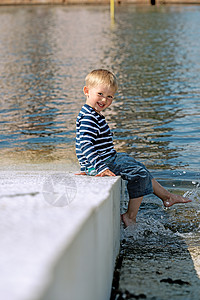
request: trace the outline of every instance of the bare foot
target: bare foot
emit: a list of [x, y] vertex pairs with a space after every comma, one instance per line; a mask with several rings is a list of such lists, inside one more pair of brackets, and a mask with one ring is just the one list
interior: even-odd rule
[[132, 219], [131, 220], [128, 216], [128, 213], [125, 213], [121, 215], [121, 219], [125, 226], [126, 227], [131, 226], [129, 225], [134, 225], [136, 222], [136, 218]]
[[175, 204], [180, 203], [186, 203], [191, 202], [193, 201], [188, 198], [182, 197], [184, 196], [172, 194], [170, 192], [169, 198], [165, 200], [163, 200], [163, 203], [165, 207], [169, 207]]

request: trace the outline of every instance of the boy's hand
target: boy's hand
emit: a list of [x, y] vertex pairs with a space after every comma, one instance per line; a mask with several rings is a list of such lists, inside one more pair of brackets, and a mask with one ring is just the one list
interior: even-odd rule
[[108, 169], [104, 171], [99, 174], [98, 174], [94, 177], [98, 177], [111, 176], [117, 176], [115, 174]]

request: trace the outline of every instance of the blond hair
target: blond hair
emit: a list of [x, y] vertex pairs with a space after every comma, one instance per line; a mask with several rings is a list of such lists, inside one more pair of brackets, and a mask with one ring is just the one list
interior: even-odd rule
[[85, 80], [86, 86], [90, 87], [94, 87], [101, 84], [108, 86], [109, 88], [113, 88], [115, 91], [116, 92], [118, 88], [117, 80], [114, 74], [111, 72], [107, 70], [103, 69], [97, 69], [92, 71], [86, 76]]

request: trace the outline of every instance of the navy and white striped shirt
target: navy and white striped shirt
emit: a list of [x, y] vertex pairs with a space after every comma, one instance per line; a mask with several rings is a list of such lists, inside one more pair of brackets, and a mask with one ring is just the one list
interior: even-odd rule
[[98, 174], [109, 168], [106, 165], [105, 161], [116, 153], [113, 144], [112, 134], [108, 125], [106, 122], [105, 117], [99, 114], [91, 107], [86, 103], [82, 108], [77, 118], [76, 125], [76, 152], [81, 168], [81, 173], [90, 169], [95, 169]]

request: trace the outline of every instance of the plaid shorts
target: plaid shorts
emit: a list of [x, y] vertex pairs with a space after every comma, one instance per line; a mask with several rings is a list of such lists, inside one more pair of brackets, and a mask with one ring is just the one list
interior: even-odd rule
[[153, 177], [143, 164], [137, 161], [132, 157], [125, 153], [116, 153], [115, 155], [106, 161], [106, 164], [111, 171], [116, 175], [120, 175], [123, 179], [127, 181], [127, 187], [130, 199], [137, 198], [143, 196], [148, 195], [153, 193], [152, 180]]

